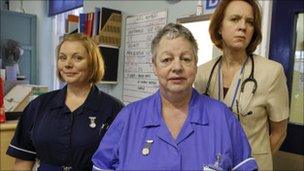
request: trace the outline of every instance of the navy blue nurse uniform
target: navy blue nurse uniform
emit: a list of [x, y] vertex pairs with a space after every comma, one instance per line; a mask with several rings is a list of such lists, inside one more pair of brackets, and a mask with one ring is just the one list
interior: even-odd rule
[[60, 90], [50, 92], [42, 95], [33, 100], [25, 109], [19, 121], [15, 134], [7, 151], [8, 155], [24, 160], [35, 161], [37, 158], [40, 162], [39, 170], [61, 170], [65, 169], [72, 170], [91, 170], [92, 166], [91, 157], [98, 147], [100, 141], [107, 129], [123, 106], [121, 102], [113, 97], [102, 92], [94, 85], [84, 103], [79, 108], [72, 112], [69, 109], [65, 104], [65, 100], [67, 88], [66, 86]]

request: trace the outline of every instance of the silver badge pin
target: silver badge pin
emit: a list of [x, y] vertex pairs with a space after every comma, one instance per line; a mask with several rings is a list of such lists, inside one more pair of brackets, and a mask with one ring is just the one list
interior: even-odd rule
[[142, 150], [142, 155], [146, 156], [150, 153], [150, 149], [152, 145], [152, 143], [155, 141], [151, 140], [146, 140], [146, 143], [143, 149]]
[[90, 125], [91, 128], [95, 128], [96, 126], [96, 122], [95, 124], [96, 117], [89, 117], [90, 121], [89, 127]]
[[221, 167], [222, 160], [222, 156], [219, 152], [216, 156], [216, 160], [214, 164], [206, 165], [203, 167], [203, 170], [206, 171], [221, 171], [225, 170]]

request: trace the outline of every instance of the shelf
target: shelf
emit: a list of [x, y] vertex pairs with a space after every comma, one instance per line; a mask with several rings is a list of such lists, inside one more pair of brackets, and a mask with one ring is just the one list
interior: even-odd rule
[[119, 82], [117, 81], [102, 81], [97, 84], [117, 84]]
[[210, 20], [212, 15], [211, 14], [208, 14], [204, 15], [199, 15], [201, 16], [194, 15], [186, 17], [178, 18], [177, 21], [179, 23], [185, 23], [194, 22], [201, 21]]
[[99, 44], [98, 47], [103, 47], [110, 48], [119, 49], [119, 47], [117, 46], [104, 44]]

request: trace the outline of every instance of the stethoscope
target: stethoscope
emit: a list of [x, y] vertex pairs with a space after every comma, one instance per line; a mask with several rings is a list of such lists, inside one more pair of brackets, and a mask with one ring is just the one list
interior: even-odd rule
[[[239, 77], [235, 90], [230, 107], [229, 107], [231, 111], [235, 101], [236, 103], [236, 108], [238, 116], [239, 119], [239, 113], [241, 113], [244, 117], [253, 113], [252, 111], [245, 112], [245, 111], [248, 106], [251, 99], [255, 93], [258, 85], [256, 80], [254, 77], [254, 61], [252, 53], [250, 56], [249, 54], [249, 56], [251, 60], [251, 72], [248, 78], [244, 79], [242, 83], [241, 82], [241, 81], [242, 79], [243, 78]], [[218, 78], [219, 80], [218, 87], [219, 85], [218, 90], [219, 91], [218, 96], [221, 97], [220, 94], [220, 90], [221, 86], [220, 82], [221, 80], [220, 67], [219, 62], [221, 61], [222, 57], [223, 56], [220, 56], [213, 66], [210, 74], [209, 77], [204, 95], [205, 95], [209, 96], [208, 92], [209, 92], [210, 85], [213, 74], [215, 69], [217, 65], [219, 65], [218, 70]], [[245, 107], [241, 109], [240, 104], [241, 101], [242, 103], [242, 95], [243, 95], [246, 84], [251, 83], [249, 82], [253, 83], [253, 87], [249, 98], [247, 98], [247, 103], [244, 105]], [[248, 58], [247, 58], [242, 67], [240, 73], [240, 75], [243, 75], [244, 71], [245, 65], [247, 62]], [[237, 100], [236, 97], [240, 84], [241, 83], [241, 84], [241, 87], [240, 92]]]

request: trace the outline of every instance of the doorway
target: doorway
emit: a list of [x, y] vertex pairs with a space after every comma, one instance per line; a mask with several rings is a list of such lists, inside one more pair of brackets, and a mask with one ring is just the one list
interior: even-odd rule
[[273, 2], [272, 24], [270, 41], [269, 58], [279, 62], [283, 65], [287, 79], [290, 101], [290, 115], [287, 133], [287, 136], [279, 152], [274, 157], [274, 170], [304, 170], [304, 150], [303, 146], [304, 142], [304, 123], [303, 100], [303, 91], [304, 73], [303, 69], [304, 61], [304, 44], [303, 40], [304, 34], [303, 30], [304, 2], [300, 0], [282, 1], [277, 0]]

